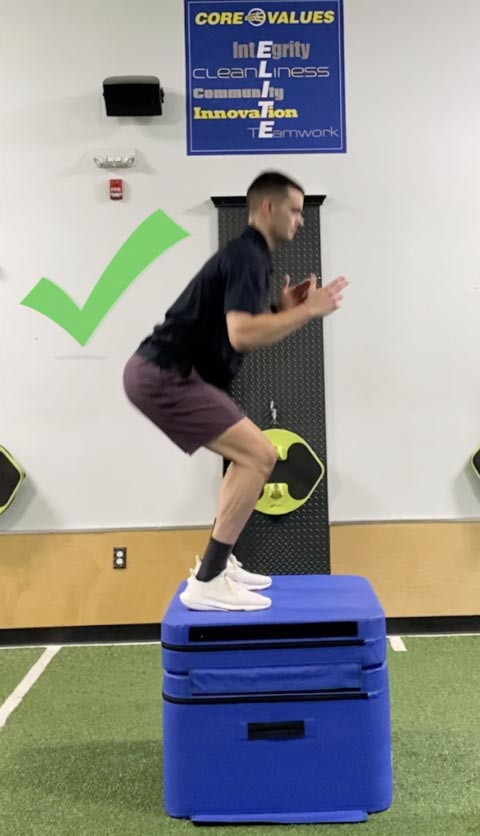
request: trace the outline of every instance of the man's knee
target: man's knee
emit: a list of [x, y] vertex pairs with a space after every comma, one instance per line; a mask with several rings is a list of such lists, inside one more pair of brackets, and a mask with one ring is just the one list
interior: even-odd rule
[[276, 449], [266, 436], [254, 425], [246, 418], [225, 432], [221, 437], [206, 447], [221, 455], [228, 461], [234, 462], [260, 474], [264, 481], [267, 481], [277, 461], [278, 455]]
[[278, 456], [276, 448], [265, 437], [265, 442], [260, 445], [255, 459], [264, 481], [268, 481], [277, 461]]

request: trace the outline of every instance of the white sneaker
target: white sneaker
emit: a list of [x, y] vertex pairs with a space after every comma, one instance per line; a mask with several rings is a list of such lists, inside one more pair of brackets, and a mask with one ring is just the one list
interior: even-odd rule
[[252, 590], [260, 590], [265, 589], [271, 586], [272, 582], [271, 578], [269, 576], [253, 573], [243, 569], [243, 564], [237, 560], [235, 556], [232, 553], [227, 563], [227, 576], [232, 580], [243, 585]]
[[[267, 576], [253, 573], [243, 569], [243, 564], [239, 562], [233, 554], [229, 558], [227, 563], [226, 570], [227, 577], [234, 582], [242, 585], [248, 589], [253, 590], [262, 590], [271, 586], [272, 582], [271, 578]], [[196, 576], [201, 565], [201, 561], [197, 555], [194, 572]]]
[[249, 590], [244, 586], [231, 580], [227, 575], [226, 570], [210, 581], [206, 582], [198, 581], [192, 569], [186, 587], [179, 597], [182, 603], [189, 609], [205, 611], [216, 610], [234, 611], [238, 610], [251, 611], [265, 609], [271, 607], [271, 599]]

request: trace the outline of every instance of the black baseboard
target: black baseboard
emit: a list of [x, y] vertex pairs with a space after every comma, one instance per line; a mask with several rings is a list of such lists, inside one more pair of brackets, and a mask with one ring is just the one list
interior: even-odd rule
[[392, 635], [445, 634], [480, 633], [480, 615], [470, 615], [466, 616], [437, 616], [425, 617], [387, 618], [387, 634]]
[[[21, 646], [67, 645], [97, 643], [102, 644], [130, 642], [141, 643], [160, 642], [160, 624], [143, 624], [129, 625], [110, 625], [75, 627], [0, 629], [0, 647]], [[480, 615], [464, 616], [419, 617], [399, 618], [387, 618], [387, 634], [405, 636], [412, 635], [480, 633]]]
[[160, 624], [141, 624], [129, 625], [110, 625], [74, 627], [35, 628], [13, 629], [0, 630], [0, 647], [15, 646], [36, 646], [100, 643], [147, 642], [160, 642]]

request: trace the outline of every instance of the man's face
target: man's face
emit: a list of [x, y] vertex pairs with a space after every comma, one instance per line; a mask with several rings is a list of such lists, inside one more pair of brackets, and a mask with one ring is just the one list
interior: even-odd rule
[[292, 240], [298, 230], [304, 224], [303, 215], [303, 209], [304, 197], [301, 191], [293, 188], [289, 187], [285, 196], [277, 200], [271, 202], [270, 207], [271, 233], [276, 242], [279, 243]]

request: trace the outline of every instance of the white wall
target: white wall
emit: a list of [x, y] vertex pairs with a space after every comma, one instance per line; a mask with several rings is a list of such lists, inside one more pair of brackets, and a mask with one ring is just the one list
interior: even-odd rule
[[[25, 465], [29, 478], [14, 504], [0, 520], [0, 530], [32, 531], [209, 524], [213, 518], [220, 464], [205, 451], [188, 459], [127, 403], [120, 379], [126, 359], [217, 244], [216, 217], [210, 194], [241, 194], [260, 169], [274, 166], [301, 180], [308, 192], [328, 195], [321, 213], [324, 277], [345, 273], [351, 281], [343, 310], [325, 324], [330, 509], [332, 520], [467, 518], [478, 516], [480, 493], [466, 467], [470, 452], [480, 444], [479, 320], [480, 304], [480, 222], [479, 2], [345, 0], [347, 154], [186, 158], [183, 4], [180, 0], [138, 0], [133, 6], [125, 1], [3, 0], [0, 14], [0, 441]], [[191, 234], [153, 263], [122, 297], [84, 349], [45, 317], [19, 303], [43, 275], [60, 284], [81, 305], [118, 247], [141, 221], [161, 207]], [[107, 75], [158, 74], [165, 89], [165, 112], [161, 118], [137, 120], [105, 117], [101, 82]], [[123, 204], [108, 201], [108, 173], [94, 167], [91, 157], [96, 148], [135, 147], [139, 165], [123, 173], [129, 191]]]

